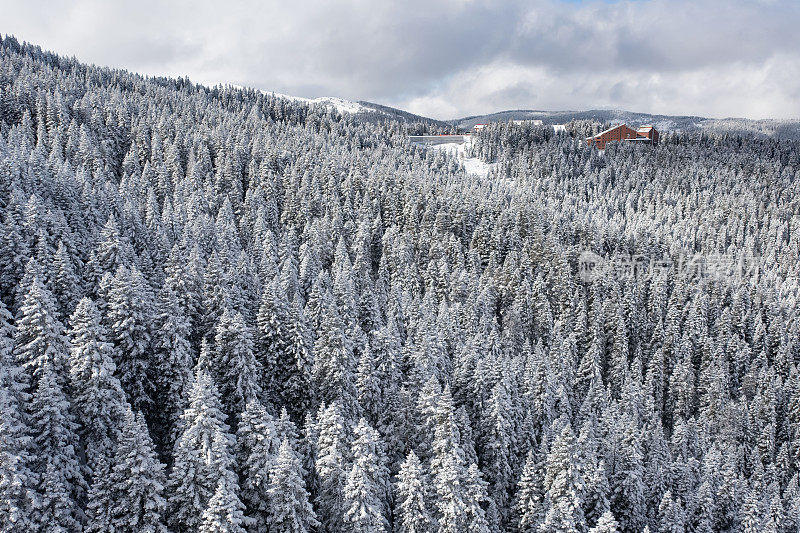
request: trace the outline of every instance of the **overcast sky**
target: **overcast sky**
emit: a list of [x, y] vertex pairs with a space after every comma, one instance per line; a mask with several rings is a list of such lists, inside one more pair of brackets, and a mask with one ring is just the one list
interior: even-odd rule
[[800, 0], [355, 0], [344, 2], [332, 0], [129, 1], [91, 0], [0, 0], [0, 31], [64, 55], [100, 65], [118, 67], [150, 75], [189, 76], [192, 81], [208, 84], [229, 83], [305, 97], [332, 96], [382, 103], [440, 119], [512, 109], [548, 110], [614, 108], [653, 113], [697, 115], [715, 117], [800, 118]]

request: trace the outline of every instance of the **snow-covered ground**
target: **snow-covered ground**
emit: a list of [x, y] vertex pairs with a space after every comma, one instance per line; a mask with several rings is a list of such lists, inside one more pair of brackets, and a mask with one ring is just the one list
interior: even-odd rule
[[445, 150], [455, 155], [463, 163], [465, 170], [468, 174], [473, 174], [486, 177], [496, 164], [484, 162], [478, 158], [472, 157], [467, 157], [466, 152], [471, 142], [468, 137], [464, 143], [447, 143], [435, 145], [429, 145], [428, 148], [438, 150]]

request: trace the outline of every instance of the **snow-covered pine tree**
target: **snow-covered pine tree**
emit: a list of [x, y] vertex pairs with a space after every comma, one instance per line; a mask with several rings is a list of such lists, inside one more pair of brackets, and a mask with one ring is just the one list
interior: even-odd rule
[[129, 403], [134, 410], [148, 414], [152, 404], [151, 392], [153, 388], [151, 377], [153, 315], [153, 299], [151, 289], [141, 272], [134, 265], [130, 268], [121, 265], [100, 292], [106, 306], [105, 321], [110, 333], [110, 339], [114, 345], [114, 358], [121, 383], [128, 396]]
[[[466, 521], [467, 531], [471, 533], [488, 533], [491, 531], [497, 531], [499, 518], [496, 514], [497, 512], [493, 501], [487, 496], [487, 484], [483, 479], [482, 474], [478, 468], [477, 464], [471, 463], [467, 471], [466, 478]], [[484, 506], [488, 506], [492, 512], [488, 517]]]
[[24, 369], [24, 385], [32, 391], [37, 386], [44, 365], [50, 365], [55, 378], [63, 385], [65, 381], [68, 344], [63, 325], [58, 319], [52, 294], [42, 284], [38, 278], [34, 278], [20, 308], [15, 324], [16, 328], [14, 339], [14, 355], [18, 364]]
[[215, 345], [211, 369], [219, 388], [226, 410], [231, 416], [245, 409], [246, 402], [251, 398], [258, 398], [261, 394], [262, 390], [260, 382], [262, 368], [254, 356], [252, 335], [242, 314], [225, 309], [219, 319], [215, 332], [214, 343]]
[[514, 451], [516, 447], [516, 437], [511, 418], [512, 410], [506, 385], [499, 381], [492, 389], [485, 415], [483, 433], [485, 441], [483, 448], [483, 459], [488, 476], [489, 488], [492, 499], [500, 510], [501, 518], [505, 523], [510, 497], [510, 489], [513, 477]]
[[560, 419], [562, 427], [553, 440], [546, 458], [544, 483], [545, 495], [545, 507], [544, 520], [539, 527], [540, 531], [556, 532], [585, 531], [586, 527], [581, 502], [582, 481], [579, 477], [573, 457], [575, 456], [575, 441], [573, 433], [568, 421]]
[[78, 454], [80, 444], [77, 432], [78, 426], [71, 411], [71, 406], [56, 378], [52, 361], [46, 360], [39, 370], [39, 380], [31, 401], [29, 414], [33, 439], [31, 446], [31, 467], [37, 479], [37, 489], [36, 505], [31, 514], [36, 529], [44, 531], [79, 531], [83, 513], [80, 507], [86, 488], [84, 473]]
[[86, 523], [84, 529], [85, 533], [104, 533], [112, 531], [112, 502], [114, 487], [110, 475], [111, 459], [101, 455], [95, 462], [92, 473], [92, 483], [87, 494]]
[[434, 525], [428, 502], [430, 495], [429, 481], [423, 466], [414, 452], [410, 450], [399, 471], [395, 485], [395, 512], [397, 516], [395, 526], [399, 533], [429, 533], [434, 531]]
[[659, 533], [684, 533], [686, 530], [686, 513], [680, 500], [675, 500], [672, 496], [672, 492], [668, 490], [664, 495], [658, 509], [658, 515]]
[[177, 295], [166, 282], [158, 297], [158, 314], [156, 318], [157, 326], [154, 336], [154, 345], [155, 355], [152, 368], [153, 382], [155, 386], [154, 397], [159, 407], [156, 418], [156, 441], [166, 455], [170, 454], [178, 435], [180, 417], [185, 407], [185, 401], [192, 377], [192, 368], [194, 363], [195, 353], [190, 343], [191, 333], [191, 323]]
[[165, 522], [166, 502], [164, 495], [165, 476], [164, 467], [157, 458], [147, 427], [141, 414], [134, 414], [128, 407], [124, 414], [122, 426], [110, 475], [110, 488], [112, 495], [110, 511], [111, 517], [110, 531], [124, 533], [167, 533]]
[[282, 402], [295, 420], [301, 420], [314, 401], [312, 394], [312, 376], [314, 365], [313, 344], [309, 325], [300, 298], [295, 298], [291, 306], [287, 335], [288, 341], [286, 354], [287, 360], [287, 375], [282, 385]]
[[317, 416], [316, 429], [317, 436], [315, 469], [319, 484], [315, 500], [318, 517], [325, 531], [332, 533], [344, 530], [344, 517], [345, 509], [344, 493], [351, 456], [350, 439], [339, 401], [327, 406], [322, 406]]
[[120, 266], [129, 266], [132, 259], [132, 251], [128, 239], [120, 231], [115, 217], [112, 213], [101, 230], [96, 248], [94, 249], [85, 274], [90, 287], [95, 291], [100, 280], [105, 273], [115, 273]]
[[589, 533], [619, 533], [619, 525], [613, 515], [610, 511], [606, 511], [601, 516], [596, 525], [589, 530]]
[[544, 479], [544, 471], [545, 467], [544, 458], [531, 449], [528, 453], [517, 487], [514, 501], [515, 513], [518, 518], [518, 528], [521, 533], [532, 533], [538, 530], [539, 525], [544, 518], [545, 506]]
[[383, 445], [377, 432], [362, 418], [355, 429], [355, 440], [353, 444], [353, 464], [348, 474], [343, 496], [344, 500], [344, 521], [346, 530], [355, 533], [382, 533], [388, 531], [389, 523], [387, 519], [389, 474], [385, 464], [386, 460]]
[[281, 444], [276, 458], [269, 471], [269, 485], [267, 491], [269, 530], [278, 533], [310, 533], [320, 525], [310, 502], [303, 477], [304, 471], [299, 457], [288, 439], [284, 438]]
[[290, 373], [293, 369], [288, 356], [289, 344], [292, 339], [289, 334], [289, 312], [286, 295], [282, 290], [277, 277], [266, 284], [262, 292], [261, 301], [256, 319], [257, 327], [255, 338], [255, 351], [258, 360], [264, 370], [264, 379], [265, 389], [278, 394], [278, 402], [283, 400], [281, 392]]
[[24, 533], [33, 529], [34, 525], [31, 519], [35, 498], [35, 478], [29, 467], [32, 458], [30, 454], [31, 436], [21, 404], [28, 397], [22, 390], [21, 370], [12, 357], [13, 341], [13, 327], [10, 323], [10, 314], [0, 300], [0, 516], [2, 520], [0, 531], [11, 533]]
[[[230, 477], [232, 472], [218, 469], [225, 465], [217, 459], [223, 459], [226, 451], [224, 446], [217, 446], [218, 457], [215, 459], [213, 449], [215, 441], [221, 439], [232, 446], [235, 440], [229, 429], [216, 386], [208, 373], [200, 367], [195, 374], [192, 385], [188, 392], [187, 406], [181, 418], [182, 433], [176, 442], [173, 454], [174, 461], [168, 482], [168, 518], [170, 527], [176, 531], [194, 531], [199, 529], [205, 511], [222, 475]], [[224, 487], [227, 491], [232, 486], [229, 484]]]
[[332, 294], [326, 292], [322, 304], [321, 324], [316, 333], [314, 348], [314, 367], [313, 376], [317, 399], [327, 404], [338, 401], [345, 417], [349, 419], [357, 418], [360, 407], [358, 403], [355, 378], [356, 374], [356, 362], [353, 350], [353, 341], [348, 335], [345, 329], [346, 325]]
[[430, 466], [436, 497], [435, 501], [439, 533], [454, 533], [467, 530], [468, 497], [467, 492], [467, 468], [465, 464], [464, 453], [460, 443], [460, 434], [456, 425], [452, 398], [449, 388], [446, 386], [439, 399], [436, 414], [436, 425], [433, 443], [433, 455]]
[[253, 523], [252, 528], [256, 530], [267, 530], [269, 521], [269, 499], [267, 492], [270, 485], [270, 471], [276, 460], [280, 439], [277, 432], [274, 418], [256, 397], [247, 401], [245, 410], [241, 413], [237, 434], [237, 463], [242, 474], [241, 486], [242, 490], [241, 498], [246, 508], [246, 513]]
[[113, 347], [107, 340], [107, 332], [101, 321], [100, 314], [95, 304], [88, 298], [83, 298], [78, 304], [70, 320], [69, 336], [71, 341], [71, 347], [69, 359], [70, 385], [74, 405], [81, 428], [80, 432], [85, 444], [90, 465], [102, 455], [108, 460], [112, 457], [127, 408], [127, 400], [118, 379], [115, 375], [116, 367], [112, 358]]
[[58, 309], [61, 316], [66, 318], [73, 311], [82, 291], [79, 276], [76, 274], [74, 265], [69, 253], [68, 253], [63, 240], [61, 240], [53, 257], [52, 265], [53, 271], [51, 282], [52, 291], [58, 303]]
[[225, 475], [219, 479], [213, 495], [209, 501], [207, 507], [202, 514], [202, 521], [198, 530], [199, 533], [245, 533], [244, 522], [245, 524], [244, 507], [236, 493], [236, 488]]

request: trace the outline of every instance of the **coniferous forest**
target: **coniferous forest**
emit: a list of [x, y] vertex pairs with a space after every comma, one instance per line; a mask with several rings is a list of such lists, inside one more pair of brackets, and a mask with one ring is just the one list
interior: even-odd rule
[[[800, 239], [800, 140], [738, 131], [663, 132], [659, 147], [612, 143], [602, 155], [581, 140], [602, 125], [574, 121], [560, 134], [544, 126], [497, 124], [485, 128], [472, 142], [469, 154], [493, 165], [488, 176], [468, 174], [457, 156], [408, 143], [407, 135], [439, 126], [390, 118], [373, 120], [246, 89], [199, 86], [186, 79], [147, 78], [124, 71], [93, 67], [5, 37], [0, 49], [0, 532], [351, 532], [355, 533], [614, 532], [797, 532], [800, 528], [800, 325], [797, 312]], [[587, 272], [587, 256], [603, 259]]]

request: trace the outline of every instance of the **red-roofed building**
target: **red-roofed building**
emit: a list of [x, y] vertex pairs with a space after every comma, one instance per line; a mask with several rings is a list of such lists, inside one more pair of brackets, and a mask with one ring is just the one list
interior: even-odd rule
[[595, 146], [599, 149], [605, 149], [607, 143], [617, 141], [626, 141], [643, 142], [648, 144], [657, 145], [659, 137], [658, 131], [651, 125], [643, 126], [636, 130], [629, 127], [625, 124], [622, 124], [603, 131], [592, 137], [586, 139], [588, 146]]

